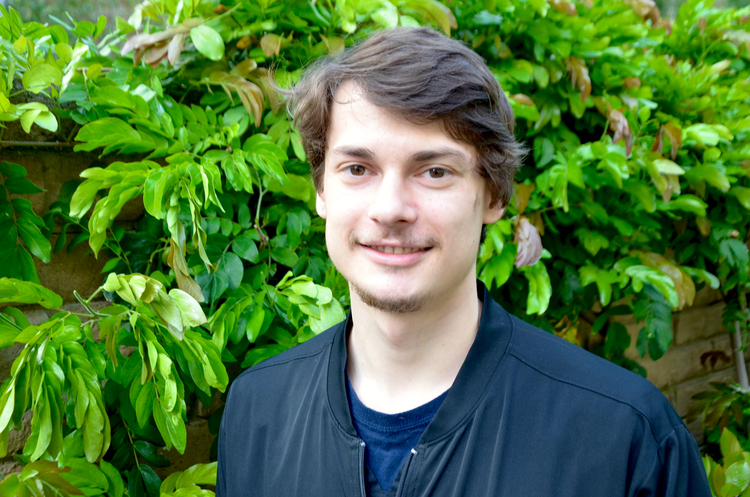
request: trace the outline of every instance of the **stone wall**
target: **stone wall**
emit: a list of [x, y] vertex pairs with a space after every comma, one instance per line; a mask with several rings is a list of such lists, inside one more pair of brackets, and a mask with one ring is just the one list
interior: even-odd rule
[[[642, 366], [647, 370], [647, 378], [663, 392], [680, 416], [685, 419], [692, 404], [692, 395], [711, 389], [709, 382], [737, 382], [730, 335], [722, 323], [722, 312], [725, 305], [718, 290], [704, 289], [697, 293], [693, 306], [673, 314], [672, 330], [674, 335], [673, 343], [663, 357], [656, 361], [651, 360], [648, 356], [641, 358], [635, 348], [638, 332], [643, 326], [643, 322], [637, 324], [632, 316], [620, 317], [616, 320], [626, 326], [631, 336], [631, 345], [624, 355]], [[703, 434], [700, 427], [700, 419], [687, 424], [699, 444], [703, 442]]]

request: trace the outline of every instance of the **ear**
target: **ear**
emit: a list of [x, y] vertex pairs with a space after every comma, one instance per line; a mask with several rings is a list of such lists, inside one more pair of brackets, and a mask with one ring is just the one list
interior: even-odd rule
[[495, 206], [488, 206], [485, 210], [483, 220], [483, 224], [487, 225], [492, 224], [496, 222], [501, 218], [505, 211], [505, 207], [498, 202]]
[[316, 189], [316, 209], [318, 214], [321, 218], [326, 219], [327, 215], [324, 192]]

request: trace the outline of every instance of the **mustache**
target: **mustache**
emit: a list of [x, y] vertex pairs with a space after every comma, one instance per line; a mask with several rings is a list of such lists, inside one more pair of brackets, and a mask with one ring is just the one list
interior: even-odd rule
[[442, 244], [438, 238], [429, 236], [427, 237], [419, 236], [409, 233], [400, 232], [395, 230], [390, 230], [379, 233], [363, 235], [352, 233], [349, 236], [349, 243], [351, 246], [364, 245], [369, 246], [382, 245], [385, 239], [390, 243], [395, 242], [400, 246], [420, 248], [424, 247], [439, 248]]

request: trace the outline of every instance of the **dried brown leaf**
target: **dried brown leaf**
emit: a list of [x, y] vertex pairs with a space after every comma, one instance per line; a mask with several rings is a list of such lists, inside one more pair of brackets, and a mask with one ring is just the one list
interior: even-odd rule
[[676, 160], [675, 159], [679, 150], [682, 146], [682, 131], [680, 127], [671, 122], [669, 122], [661, 127], [670, 143], [671, 149], [670, 153], [672, 160]]
[[635, 77], [626, 77], [623, 81], [625, 88], [634, 88], [632, 87], [639, 88], [641, 85], [641, 81], [639, 78]]
[[566, 0], [548, 0], [553, 9], [559, 12], [573, 16], [577, 16], [577, 10], [574, 4]]
[[633, 145], [633, 136], [627, 120], [621, 112], [617, 110], [612, 110], [608, 113], [607, 118], [610, 127], [613, 131], [613, 143], [617, 143], [624, 138], [626, 143], [626, 155], [628, 156], [631, 154]]
[[170, 64], [174, 65], [178, 59], [183, 49], [186, 38], [186, 34], [179, 34], [174, 36], [169, 43], [167, 58]]
[[541, 238], [537, 229], [526, 217], [520, 216], [516, 224], [514, 241], [517, 245], [517, 254], [514, 264], [517, 268], [534, 265], [541, 258], [542, 252], [542, 245]]
[[540, 236], [544, 236], [545, 230], [544, 225], [544, 221], [541, 212], [537, 211], [532, 213], [529, 217], [529, 221], [536, 227], [539, 232]]
[[531, 193], [535, 190], [535, 184], [531, 184], [516, 184], [514, 190], [514, 196], [519, 215], [523, 213], [529, 201]]
[[252, 42], [250, 37], [248, 36], [243, 36], [237, 41], [236, 46], [237, 49], [243, 50], [247, 48], [251, 45]]
[[167, 42], [161, 42], [153, 46], [152, 46], [144, 58], [144, 62], [154, 67], [155, 67], [167, 56], [169, 45]]
[[522, 105], [532, 107], [535, 105], [532, 99], [528, 96], [524, 94], [512, 94], [514, 95], [510, 95], [510, 98]]
[[231, 69], [230, 74], [236, 76], [245, 77], [257, 69], [257, 63], [252, 59], [246, 59], [238, 64], [233, 68]]
[[696, 224], [700, 233], [704, 238], [708, 237], [711, 231], [711, 222], [707, 217], [703, 216], [697, 216], [696, 219]]
[[572, 56], [565, 60], [566, 67], [571, 77], [571, 82], [574, 87], [576, 87], [581, 94], [581, 102], [585, 101], [591, 93], [591, 82], [588, 69], [584, 60], [576, 56]]
[[278, 56], [280, 52], [281, 44], [281, 38], [279, 35], [270, 33], [263, 36], [260, 41], [260, 45], [263, 52], [266, 57]]

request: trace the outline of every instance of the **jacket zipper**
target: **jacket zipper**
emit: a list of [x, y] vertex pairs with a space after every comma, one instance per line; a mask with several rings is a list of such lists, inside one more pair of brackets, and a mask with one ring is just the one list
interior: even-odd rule
[[365, 441], [360, 440], [358, 452], [359, 462], [359, 477], [360, 489], [361, 497], [367, 497], [366, 492], [364, 472], [365, 454]]
[[405, 463], [404, 469], [400, 479], [396, 494], [396, 497], [401, 497], [403, 490], [404, 490], [405, 482], [410, 465], [413, 456], [417, 454], [417, 450], [413, 448], [410, 452]]

